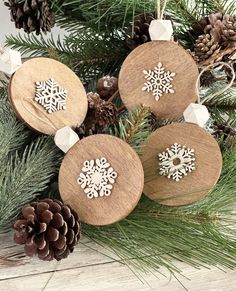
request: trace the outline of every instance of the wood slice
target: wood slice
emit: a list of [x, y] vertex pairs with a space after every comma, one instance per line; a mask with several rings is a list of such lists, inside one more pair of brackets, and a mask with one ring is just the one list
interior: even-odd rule
[[[184, 49], [174, 42], [168, 41], [152, 41], [138, 47], [127, 57], [122, 66], [119, 77], [119, 91], [122, 99], [126, 107], [129, 109], [142, 105], [149, 107], [158, 118], [165, 118], [170, 119], [180, 117], [189, 104], [197, 100], [196, 84], [199, 74], [197, 65], [192, 58]], [[149, 92], [143, 91], [144, 84], [147, 80], [142, 70], [153, 70], [160, 62], [166, 70], [176, 74], [171, 82], [175, 93], [165, 93], [160, 98], [157, 102], [151, 91]]]
[[[206, 130], [201, 128], [197, 125], [188, 123], [182, 123], [178, 124], [173, 124], [161, 127], [151, 134], [147, 141], [145, 142], [143, 147], [144, 151], [141, 159], [143, 164], [145, 176], [144, 194], [148, 196], [151, 199], [162, 204], [170, 206], [177, 206], [190, 204], [199, 200], [206, 196], [210, 192], [217, 182], [220, 176], [222, 167], [222, 157], [220, 149], [217, 142], [215, 140]], [[178, 143], [182, 145], [195, 150], [195, 170], [182, 178], [179, 182], [168, 178], [159, 174], [159, 163], [158, 154], [163, 152], [175, 143]]]
[[[73, 207], [78, 213], [83, 222], [94, 225], [105, 225], [114, 223], [126, 217], [136, 206], [141, 196], [144, 182], [144, 175], [142, 165], [140, 159], [131, 147], [122, 140], [112, 136], [106, 135], [94, 135], [81, 140], [72, 147], [66, 155], [61, 166], [59, 176], [59, 188], [63, 201]], [[115, 170], [118, 175], [116, 179], [110, 196], [106, 196], [89, 199], [82, 188], [77, 182], [83, 167], [84, 162], [87, 160], [101, 159], [102, 157], [106, 158], [111, 167]]]
[[[22, 121], [23, 121], [31, 128], [38, 132], [50, 135], [54, 135], [57, 130], [65, 126], [75, 127], [80, 125], [83, 121], [87, 113], [87, 98], [85, 90], [82, 83], [72, 70], [63, 64], [55, 60], [47, 58], [35, 58], [25, 62], [16, 72], [12, 77], [9, 87], [9, 98], [16, 113]], [[52, 77], [63, 89], [67, 90], [66, 106], [66, 110], [57, 111], [49, 114], [44, 108], [44, 107], [34, 100], [36, 91], [36, 81], [46, 81]]]

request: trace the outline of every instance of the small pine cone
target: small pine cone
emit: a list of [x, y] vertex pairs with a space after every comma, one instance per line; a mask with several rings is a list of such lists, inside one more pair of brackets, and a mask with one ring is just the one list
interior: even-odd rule
[[226, 123], [227, 122], [221, 124], [217, 123], [214, 123], [213, 126], [213, 133], [212, 133], [216, 138], [223, 139], [225, 141], [230, 138], [236, 138], [236, 130], [230, 126]]
[[103, 77], [98, 80], [96, 90], [97, 88], [97, 92], [103, 100], [108, 100], [118, 89], [118, 80], [116, 77], [107, 75]]
[[96, 124], [100, 126], [106, 126], [114, 124], [117, 120], [117, 109], [115, 105], [111, 102], [104, 102], [104, 103], [98, 106], [95, 111], [94, 122]]
[[216, 82], [216, 78], [211, 71], [205, 71], [202, 75], [200, 79], [201, 86], [205, 87], [209, 87], [214, 86], [212, 85]]
[[205, 34], [207, 35], [200, 35], [196, 41], [195, 45], [194, 50], [195, 55], [199, 58], [200, 61], [202, 61], [208, 58], [219, 48], [219, 44], [218, 43], [210, 34]]
[[236, 14], [230, 15], [226, 14], [225, 16], [224, 14], [223, 21], [224, 26], [223, 29], [223, 34], [225, 39], [231, 41], [235, 42], [236, 40]]
[[40, 201], [34, 202], [22, 208], [21, 213], [21, 217], [15, 222], [14, 227], [15, 232], [14, 239], [17, 244], [25, 244], [25, 251], [26, 255], [31, 256], [38, 255], [39, 259], [49, 261], [54, 259], [59, 260], [66, 258], [73, 251], [76, 244], [80, 238], [80, 231], [81, 227], [77, 213], [68, 205], [63, 204], [61, 201], [48, 199], [45, 199]]
[[87, 92], [88, 105], [89, 109], [93, 109], [92, 110], [96, 108], [100, 103], [101, 105], [102, 99], [101, 100], [100, 95], [97, 93], [89, 92], [88, 94]]
[[147, 13], [136, 16], [134, 20], [134, 27], [129, 27], [127, 31], [127, 35], [126, 42], [128, 47], [132, 50], [136, 48], [136, 47], [149, 41], [150, 41], [149, 28], [151, 21], [155, 19], [153, 14], [151, 13]]
[[51, 1], [47, 0], [27, 0], [23, 1], [15, 0], [9, 0], [4, 4], [9, 8], [11, 15], [11, 19], [15, 24], [16, 28], [20, 29], [23, 28], [26, 33], [30, 33], [34, 31], [39, 35], [41, 31], [45, 33], [51, 31], [51, 29], [55, 24], [55, 16], [51, 8]]
[[94, 124], [93, 124], [89, 126], [84, 123], [79, 127], [77, 129], [76, 127], [75, 131], [78, 135], [80, 139], [82, 139], [88, 136], [90, 136], [96, 134], [101, 133], [98, 127]]

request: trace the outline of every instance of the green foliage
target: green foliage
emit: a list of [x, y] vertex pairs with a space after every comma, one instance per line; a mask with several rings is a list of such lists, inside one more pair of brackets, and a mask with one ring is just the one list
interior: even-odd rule
[[59, 160], [59, 155], [51, 139], [40, 137], [32, 140], [28, 139], [33, 136], [16, 118], [14, 114], [11, 110], [6, 98], [0, 102], [0, 113], [1, 117], [0, 124], [0, 161], [1, 165], [0, 170], [0, 232], [9, 227], [19, 213], [19, 209], [25, 204], [35, 199], [42, 191], [46, 189], [53, 175], [56, 173]]
[[121, 117], [118, 123], [118, 126], [115, 127], [114, 131], [112, 131], [112, 134], [124, 140], [134, 148], [138, 154], [141, 154], [141, 146], [142, 144], [146, 139], [149, 135], [151, 131], [150, 129], [151, 115], [150, 109], [146, 107], [141, 107], [132, 111], [124, 113]]
[[184, 207], [170, 207], [162, 206], [147, 199], [143, 198], [134, 212], [128, 217], [120, 222], [110, 226], [104, 227], [93, 227], [85, 225], [83, 229], [85, 234], [92, 240], [101, 245], [109, 248], [113, 250], [122, 262], [143, 270], [155, 270], [159, 271], [159, 267], [165, 267], [171, 272], [181, 272], [174, 265], [174, 261], [184, 262], [194, 267], [205, 266], [215, 266], [227, 268], [232, 268], [236, 267], [236, 231], [232, 227], [235, 223], [233, 207], [236, 197], [236, 179], [235, 175], [236, 167], [236, 149], [226, 151], [224, 158], [224, 164], [222, 176], [218, 184], [209, 196], [198, 203]]

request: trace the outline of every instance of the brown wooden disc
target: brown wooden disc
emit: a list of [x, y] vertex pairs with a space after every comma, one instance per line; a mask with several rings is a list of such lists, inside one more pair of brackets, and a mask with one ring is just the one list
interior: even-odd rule
[[[94, 135], [81, 140], [72, 147], [66, 155], [61, 166], [59, 176], [59, 188], [61, 196], [64, 202], [72, 206], [78, 213], [83, 222], [94, 225], [106, 225], [114, 223], [126, 217], [136, 206], [141, 196], [144, 182], [144, 175], [142, 165], [140, 159], [131, 147], [126, 143], [120, 139], [113, 136], [105, 135]], [[101, 159], [103, 156], [118, 175], [116, 179], [110, 196], [96, 197], [89, 199], [82, 188], [77, 182], [83, 167], [85, 160], [92, 160]]]
[[[138, 47], [127, 57], [122, 66], [119, 77], [119, 91], [122, 99], [126, 107], [129, 109], [142, 105], [149, 107], [158, 118], [166, 118], [170, 119], [180, 117], [189, 104], [197, 100], [196, 88], [196, 84], [199, 73], [197, 65], [192, 58], [184, 49], [174, 42], [168, 41], [152, 41]], [[147, 80], [142, 70], [152, 70], [157, 66], [160, 61], [165, 70], [176, 74], [171, 82], [173, 86], [174, 93], [164, 93], [157, 102], [151, 92], [143, 91], [144, 84]]]
[[[143, 164], [145, 176], [144, 194], [148, 196], [151, 199], [162, 204], [170, 206], [177, 206], [190, 204], [197, 201], [207, 195], [215, 185], [220, 177], [222, 166], [222, 157], [220, 149], [217, 142], [215, 140], [205, 129], [201, 128], [197, 125], [188, 123], [182, 123], [178, 124], [173, 124], [161, 127], [151, 134], [147, 141], [144, 144], [144, 151], [141, 159]], [[159, 160], [158, 155], [175, 143], [177, 143], [195, 150], [195, 165], [196, 169], [177, 182], [159, 174]]]
[[[47, 58], [34, 58], [25, 62], [15, 73], [12, 77], [9, 87], [9, 98], [16, 113], [22, 121], [23, 121], [31, 128], [39, 132], [50, 135], [54, 135], [57, 130], [67, 125], [73, 127], [79, 126], [83, 121], [87, 113], [87, 98], [85, 90], [82, 83], [72, 70], [63, 64], [55, 60]], [[67, 90], [66, 105], [66, 110], [60, 110], [49, 114], [44, 107], [34, 100], [36, 92], [36, 81], [48, 81], [51, 77], [64, 89]]]

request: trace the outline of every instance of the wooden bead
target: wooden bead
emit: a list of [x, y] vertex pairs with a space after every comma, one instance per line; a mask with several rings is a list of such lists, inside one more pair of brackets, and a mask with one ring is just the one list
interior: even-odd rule
[[0, 71], [8, 75], [12, 75], [22, 64], [21, 56], [20, 52], [8, 48], [2, 51], [2, 54], [0, 50]]
[[[85, 90], [81, 82], [72, 70], [63, 64], [55, 60], [47, 58], [35, 58], [27, 61], [18, 69], [12, 77], [9, 88], [9, 97], [13, 107], [18, 116], [22, 120], [31, 128], [39, 132], [50, 135], [55, 135], [56, 131], [66, 126], [73, 127], [79, 126], [83, 121], [87, 112], [87, 98]], [[61, 103], [53, 104], [53, 108], [45, 107], [49, 104], [41, 104], [41, 88], [44, 86], [56, 86], [60, 99]]]
[[[121, 69], [119, 77], [119, 89], [121, 97], [125, 105], [129, 109], [136, 108], [137, 106], [142, 105], [149, 107], [158, 118], [163, 118], [170, 119], [180, 117], [189, 104], [197, 100], [196, 84], [199, 74], [197, 65], [192, 58], [184, 49], [174, 42], [170, 41], [152, 41], [140, 46], [131, 52], [124, 62]], [[154, 92], [145, 88], [150, 76], [148, 76], [146, 72], [153, 71], [157, 67], [159, 69], [164, 68], [166, 74], [168, 74], [169, 86], [162, 87], [160, 91], [156, 92], [157, 96], [153, 96]], [[160, 77], [157, 81], [160, 90]], [[158, 97], [161, 92], [162, 96]]]
[[56, 132], [54, 139], [54, 141], [58, 148], [59, 148], [65, 153], [67, 153], [71, 147], [79, 141], [79, 138], [75, 131], [73, 131], [70, 127], [66, 126]]
[[[222, 157], [220, 149], [215, 139], [205, 130], [194, 124], [186, 123], [181, 123], [179, 124], [173, 124], [161, 127], [151, 134], [147, 141], [145, 142], [143, 147], [144, 151], [141, 159], [143, 164], [145, 176], [144, 194], [148, 196], [151, 199], [162, 204], [170, 206], [177, 206], [190, 204], [199, 200], [206, 196], [213, 188], [219, 179], [222, 167]], [[176, 143], [194, 150], [195, 166], [195, 170], [194, 170], [177, 182], [164, 176], [161, 176], [159, 172], [160, 168], [158, 155], [175, 144]]]
[[185, 109], [185, 110], [183, 114], [185, 121], [199, 125], [200, 127], [204, 127], [210, 118], [210, 115], [206, 106], [200, 104], [192, 103]]
[[[66, 155], [62, 163], [59, 174], [59, 188], [63, 201], [75, 209], [83, 222], [94, 225], [105, 225], [114, 223], [126, 217], [136, 206], [141, 196], [143, 188], [144, 178], [143, 170], [141, 162], [138, 156], [130, 146], [122, 140], [110, 135], [94, 135], [83, 139], [76, 143], [69, 151]], [[101, 180], [100, 171], [88, 170], [91, 165], [100, 165], [104, 171], [102, 175], [107, 175], [108, 188], [105, 181]], [[94, 183], [102, 187], [94, 191], [93, 189]], [[106, 188], [107, 191], [102, 191]], [[108, 163], [111, 165], [106, 165]]]
[[150, 24], [149, 31], [150, 37], [152, 41], [159, 40], [165, 40], [170, 41], [172, 37], [173, 33], [173, 30], [172, 21], [170, 20], [156, 19], [158, 20], [152, 20]]

